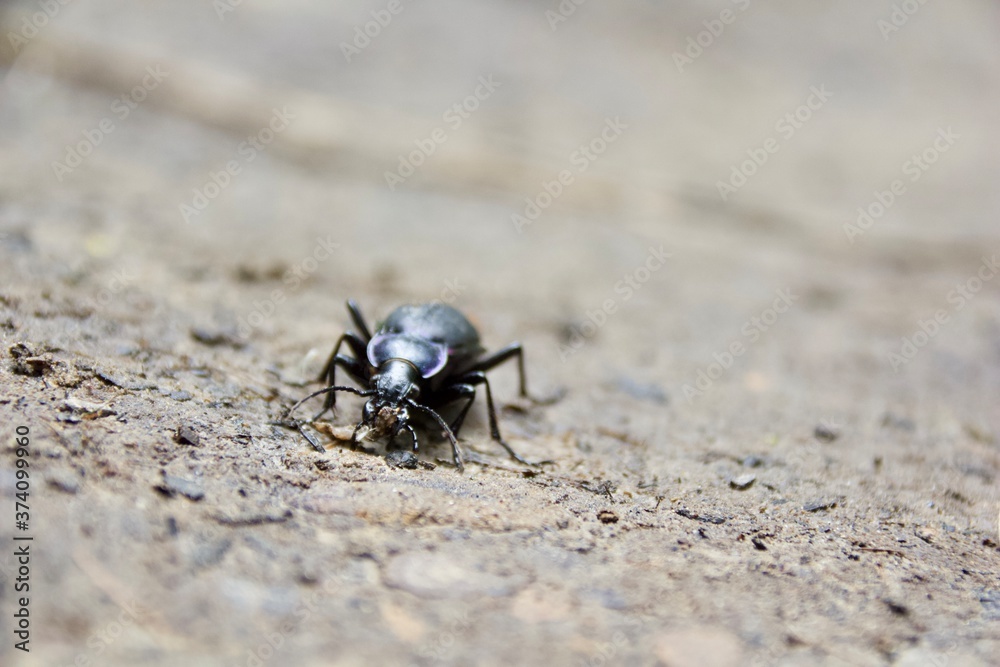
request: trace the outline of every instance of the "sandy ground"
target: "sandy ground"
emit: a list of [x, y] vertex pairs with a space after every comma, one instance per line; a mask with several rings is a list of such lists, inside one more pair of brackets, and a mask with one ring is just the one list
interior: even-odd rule
[[[561, 3], [520, 1], [472, 3], [156, 2], [93, 1], [4, 3], [0, 100], [0, 430], [0, 660], [6, 665], [936, 665], [992, 665], [1000, 654], [1000, 422], [999, 133], [1000, 7], [985, 1], [816, 5], [789, 2]], [[491, 441], [481, 401], [461, 434], [470, 461], [462, 475], [450, 465], [447, 443], [424, 433], [423, 468], [390, 468], [381, 451], [354, 452], [326, 434], [322, 454], [278, 421], [300, 396], [349, 321], [343, 303], [350, 296], [376, 321], [400, 303], [443, 299], [466, 311], [490, 348], [523, 341], [532, 393], [567, 395], [549, 407], [519, 402], [514, 365], [492, 371], [504, 434], [529, 459], [555, 461], [534, 470], [514, 463]], [[30, 654], [15, 649], [18, 571], [12, 537], [30, 535]], [[29, 428], [30, 528], [16, 530], [17, 427]], [[328, 433], [357, 422], [361, 403], [345, 396]]]

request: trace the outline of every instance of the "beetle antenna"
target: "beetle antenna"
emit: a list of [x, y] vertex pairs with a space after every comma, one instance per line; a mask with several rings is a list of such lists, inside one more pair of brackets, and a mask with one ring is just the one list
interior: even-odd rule
[[454, 463], [459, 471], [464, 471], [464, 466], [460, 449], [456, 438], [450, 427], [445, 422], [439, 414], [433, 410], [417, 403], [411, 399], [406, 399], [407, 404], [417, 410], [432, 417], [442, 428], [450, 442], [452, 447]]
[[286, 418], [289, 418], [294, 411], [301, 405], [308, 400], [312, 398], [326, 393], [340, 391], [346, 391], [361, 396], [369, 396], [374, 394], [376, 390], [360, 390], [353, 387], [345, 386], [330, 386], [312, 393], [300, 400], [291, 407], [286, 414]]

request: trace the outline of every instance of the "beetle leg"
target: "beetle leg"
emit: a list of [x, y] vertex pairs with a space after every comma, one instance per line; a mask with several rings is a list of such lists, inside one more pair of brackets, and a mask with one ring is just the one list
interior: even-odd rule
[[[464, 470], [464, 465], [459, 445], [456, 437], [442, 417], [434, 410], [426, 406], [417, 403], [411, 399], [406, 399], [407, 405], [418, 411], [427, 415], [434, 419], [443, 430], [452, 447], [454, 464], [460, 473]], [[415, 435], [414, 437], [414, 443], [416, 443]]]
[[[329, 365], [329, 372], [326, 381], [329, 386], [335, 385], [335, 374], [337, 366], [341, 366], [357, 381], [362, 384], [367, 384], [367, 367], [361, 364], [358, 360], [342, 355], [337, 355], [331, 361]], [[336, 392], [329, 392], [326, 397], [322, 410], [313, 417], [313, 421], [320, 418], [328, 411], [335, 407], [336, 397]]]
[[391, 451], [401, 449], [401, 447], [397, 447], [397, 439], [399, 438], [403, 431], [408, 431], [411, 439], [411, 447], [415, 452], [417, 449], [416, 436], [412, 428], [407, 424], [400, 424], [389, 437], [387, 442], [386, 451]]
[[559, 389], [553, 395], [543, 398], [539, 398], [529, 395], [526, 388], [526, 375], [525, 370], [523, 348], [521, 343], [515, 342], [490, 355], [476, 361], [464, 371], [459, 371], [460, 374], [464, 372], [489, 371], [513, 357], [516, 356], [518, 361], [519, 383], [519, 395], [538, 405], [547, 405], [557, 402], [565, 395], [565, 389]]
[[328, 385], [335, 383], [327, 377], [332, 372], [335, 360], [338, 356], [341, 345], [346, 341], [355, 355], [359, 363], [367, 359], [367, 353], [366, 344], [362, 338], [351, 332], [347, 332], [339, 338], [324, 367], [316, 381], [328, 381]]
[[296, 424], [297, 429], [299, 432], [314, 449], [319, 452], [325, 454], [326, 450], [310, 436], [303, 428], [301, 424]]
[[[349, 299], [346, 304], [352, 320], [360, 332], [365, 345], [371, 340], [372, 336], [358, 305], [353, 299]], [[362, 353], [357, 356], [364, 356]]]
[[412, 450], [415, 454], [419, 449], [419, 444], [417, 436], [415, 430], [408, 424], [403, 427], [403, 429], [409, 432], [411, 439], [412, 446]]
[[474, 385], [459, 383], [446, 386], [434, 395], [432, 404], [436, 407], [445, 407], [462, 400], [467, 401], [461, 409], [457, 416], [449, 426], [457, 438], [466, 416], [474, 402], [476, 394]]
[[473, 391], [473, 398], [475, 390], [474, 385], [483, 384], [486, 389], [487, 407], [492, 438], [502, 446], [512, 458], [526, 465], [534, 465], [516, 453], [503, 439], [499, 431], [496, 411], [492, 396], [491, 388], [488, 379], [483, 371], [474, 371], [457, 378], [457, 382], [461, 385], [469, 386]]
[[527, 398], [526, 377], [524, 362], [523, 348], [522, 344], [518, 342], [514, 342], [496, 352], [478, 360], [465, 371], [471, 373], [479, 371], [485, 372], [494, 368], [515, 356], [518, 360], [519, 384], [519, 390], [520, 396]]

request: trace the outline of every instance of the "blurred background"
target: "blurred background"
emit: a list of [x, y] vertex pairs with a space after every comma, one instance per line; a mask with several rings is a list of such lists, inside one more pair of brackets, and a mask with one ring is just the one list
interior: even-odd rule
[[[569, 392], [557, 406], [524, 416], [506, 409], [507, 430], [531, 459], [554, 458], [566, 479], [614, 482], [608, 501], [678, 509], [698, 497], [721, 514], [799, 512], [774, 521], [820, 532], [810, 501], [827, 502], [843, 544], [921, 549], [923, 581], [939, 581], [943, 591], [915, 588], [908, 559], [895, 575], [866, 560], [835, 589], [817, 565], [788, 590], [744, 581], [706, 598], [706, 581], [743, 572], [745, 558], [778, 559], [773, 549], [690, 564], [665, 557], [648, 575], [679, 582], [669, 597], [614, 576], [643, 553], [673, 553], [699, 523], [674, 514], [653, 520], [664, 543], [601, 543], [607, 529], [589, 508], [603, 497], [577, 489], [588, 520], [572, 528], [601, 546], [562, 546], [574, 559], [606, 549], [606, 582], [589, 581], [590, 563], [542, 558], [523, 567], [550, 588], [514, 587], [514, 606], [470, 604], [454, 647], [416, 664], [592, 663], [677, 665], [716, 649], [719, 663], [914, 664], [945, 655], [956, 664], [987, 664], [997, 648], [997, 495], [1000, 370], [999, 190], [1000, 6], [988, 0], [809, 3], [750, 0], [597, 3], [580, 0], [292, 2], [233, 0], [157, 2], [26, 0], [0, 3], [0, 232], [9, 429], [29, 418], [46, 448], [52, 534], [72, 535], [63, 553], [35, 566], [52, 580], [38, 611], [39, 656], [13, 655], [22, 664], [69, 664], [81, 654], [109, 665], [223, 659], [246, 665], [248, 641], [294, 609], [307, 576], [273, 564], [297, 543], [313, 543], [326, 514], [272, 527], [273, 551], [213, 532], [211, 483], [227, 489], [300, 443], [267, 423], [298, 397], [347, 322], [342, 302], [354, 297], [373, 321], [403, 302], [443, 299], [470, 314], [491, 349], [522, 339], [533, 390]], [[445, 593], [399, 600], [391, 556], [416, 547], [405, 520], [369, 518], [321, 547], [355, 568], [359, 553], [378, 565], [323, 613], [352, 629], [324, 643], [321, 623], [283, 648], [292, 664], [406, 664], [462, 607]], [[144, 632], [97, 655], [85, 646], [98, 621], [88, 620], [95, 552], [132, 590], [153, 573], [144, 595], [160, 608]], [[211, 440], [216, 462], [177, 454], [170, 434], [188, 418], [253, 442]], [[478, 482], [492, 500], [549, 506], [555, 499], [485, 466]], [[516, 539], [477, 534], [474, 520], [452, 521], [473, 534], [469, 569], [480, 572], [507, 551], [534, 554]], [[42, 427], [68, 396], [114, 408], [120, 418]], [[205, 530], [174, 554], [148, 532], [168, 513]], [[788, 595], [830, 601], [836, 611], [789, 631]], [[321, 477], [304, 486], [277, 474], [265, 484], [284, 506], [302, 508], [302, 487], [336, 483]], [[476, 485], [439, 465], [442, 490], [425, 511], [432, 514]], [[156, 491], [167, 474], [209, 485], [205, 499], [176, 508], [185, 491]], [[462, 435], [485, 455], [494, 454], [481, 413]], [[805, 566], [813, 544], [786, 535], [785, 560]], [[501, 399], [515, 396], [515, 371], [497, 369], [493, 382]], [[372, 476], [389, 475], [380, 461], [336, 449]], [[60, 455], [80, 432], [105, 449]], [[98, 554], [134, 538], [130, 565]], [[122, 604], [104, 584], [102, 618], [115, 618]], [[189, 567], [200, 573], [202, 591], [174, 589]], [[345, 517], [388, 499], [355, 497]], [[238, 444], [262, 453], [219, 465]], [[941, 537], [913, 539], [922, 529], [968, 542], [942, 548]], [[532, 540], [563, 520], [520, 527]], [[171, 562], [177, 581], [158, 576], [161, 558]], [[368, 598], [377, 611], [345, 621]], [[840, 543], [828, 555], [836, 570], [846, 557]], [[423, 542], [454, 539], [427, 527]]]

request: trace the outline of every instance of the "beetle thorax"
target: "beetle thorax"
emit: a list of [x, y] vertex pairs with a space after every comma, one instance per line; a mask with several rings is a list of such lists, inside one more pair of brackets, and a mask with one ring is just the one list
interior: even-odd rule
[[416, 367], [408, 361], [401, 359], [390, 359], [381, 366], [378, 373], [373, 378], [373, 387], [376, 391], [378, 398], [382, 401], [394, 403], [402, 403], [408, 398], [414, 398], [419, 392], [418, 382], [420, 375]]

